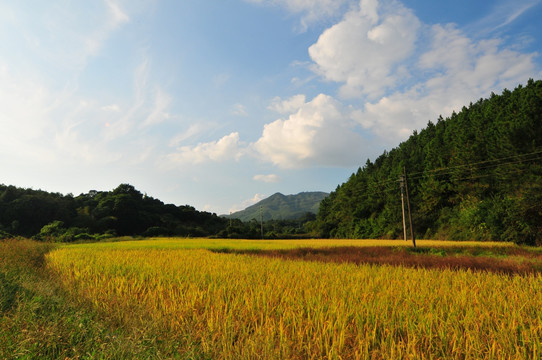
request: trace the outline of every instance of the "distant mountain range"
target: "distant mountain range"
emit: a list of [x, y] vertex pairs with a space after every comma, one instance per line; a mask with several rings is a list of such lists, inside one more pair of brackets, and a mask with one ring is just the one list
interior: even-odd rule
[[330, 194], [323, 192], [304, 192], [294, 195], [285, 195], [277, 193], [253, 205], [248, 207], [244, 210], [233, 213], [230, 217], [244, 221], [250, 221], [253, 219], [260, 220], [260, 207], [264, 221], [271, 220], [282, 220], [297, 219], [307, 213], [317, 213], [319, 208], [320, 202]]

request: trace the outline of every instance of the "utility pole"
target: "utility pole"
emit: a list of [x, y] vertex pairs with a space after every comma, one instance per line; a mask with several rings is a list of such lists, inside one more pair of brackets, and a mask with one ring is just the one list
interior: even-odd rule
[[263, 228], [263, 216], [262, 205], [260, 205], [260, 212], [261, 228], [261, 239], [265, 238], [264, 237]]
[[403, 230], [404, 240], [407, 241], [406, 222], [405, 217], [405, 213], [404, 194], [404, 176], [401, 176], [399, 180], [400, 182], [401, 195], [402, 211]]
[[409, 217], [410, 226], [411, 238], [413, 243], [414, 249], [416, 246], [415, 237], [413, 224], [411, 211], [411, 207], [409, 198], [408, 183], [406, 172], [406, 168], [404, 166], [403, 170], [404, 170], [403, 174], [405, 182], [405, 188], [406, 192], [407, 202]]

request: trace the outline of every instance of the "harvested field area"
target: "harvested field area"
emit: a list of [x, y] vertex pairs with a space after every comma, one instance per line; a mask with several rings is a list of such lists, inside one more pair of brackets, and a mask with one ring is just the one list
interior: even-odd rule
[[325, 262], [365, 264], [382, 264], [420, 268], [451, 269], [469, 269], [475, 271], [486, 271], [505, 274], [519, 274], [542, 273], [542, 252], [523, 248], [512, 247], [492, 248], [457, 247], [449, 248], [436, 248], [420, 247], [416, 248], [398, 247], [363, 247], [349, 246], [347, 247], [303, 248], [272, 250], [244, 250], [228, 249], [212, 250], [216, 252], [247, 254], [284, 259]]

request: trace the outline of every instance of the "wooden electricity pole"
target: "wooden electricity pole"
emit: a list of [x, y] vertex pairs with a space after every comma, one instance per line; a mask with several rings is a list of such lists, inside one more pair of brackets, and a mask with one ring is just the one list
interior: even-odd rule
[[399, 180], [400, 182], [401, 195], [402, 211], [403, 230], [404, 240], [407, 241], [406, 222], [405, 217], [405, 213], [404, 194], [404, 178], [402, 175]]
[[411, 237], [413, 244], [414, 247], [416, 247], [415, 237], [413, 223], [411, 211], [411, 207], [409, 198], [408, 183], [406, 172], [406, 168], [404, 166], [403, 171], [404, 169], [403, 174], [405, 182], [405, 188], [407, 200], [407, 204], [409, 217], [410, 227]]

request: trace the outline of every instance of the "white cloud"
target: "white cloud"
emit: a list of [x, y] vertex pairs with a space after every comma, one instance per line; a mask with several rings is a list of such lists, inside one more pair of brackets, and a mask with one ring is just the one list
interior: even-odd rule
[[125, 22], [128, 22], [130, 19], [128, 15], [123, 11], [117, 3], [111, 0], [106, 0], [106, 3], [110, 12], [112, 16], [113, 20], [112, 24], [115, 26]]
[[294, 14], [301, 14], [300, 23], [300, 31], [306, 31], [308, 27], [315, 23], [324, 19], [334, 18], [335, 17], [342, 13], [347, 6], [353, 2], [352, 0], [244, 0], [250, 3], [275, 6], [281, 7]]
[[500, 1], [495, 1], [493, 10], [488, 15], [477, 21], [473, 24], [469, 25], [469, 28], [480, 35], [487, 35], [487, 34], [511, 24], [534, 7], [542, 3], [542, 0], [502, 0]]
[[[71, 75], [69, 71], [81, 71], [86, 65], [90, 57], [97, 56], [113, 32], [129, 21], [129, 17], [115, 1], [108, 0], [84, 6], [74, 3], [55, 4], [51, 2], [41, 10], [36, 10], [33, 15], [18, 9], [18, 15], [21, 19], [19, 25], [22, 30], [27, 48], [37, 58], [43, 60], [47, 63], [47, 67], [59, 69]], [[38, 17], [35, 16], [35, 14], [42, 14]]]
[[[356, 123], [351, 117], [352, 112], [330, 96], [320, 94], [309, 102], [299, 101], [305, 99], [305, 95], [299, 95], [285, 101], [274, 99], [271, 108], [282, 111], [288, 109], [292, 111], [286, 119], [280, 119], [265, 125], [261, 136], [257, 141], [247, 145], [241, 142], [238, 133], [234, 132], [216, 141], [201, 143], [194, 146], [184, 146], [178, 147], [177, 151], [166, 156], [167, 162], [171, 164], [197, 164], [212, 161], [218, 162], [222, 161], [239, 160], [244, 154], [250, 154], [284, 168], [315, 166], [350, 166], [359, 163], [364, 145], [363, 138], [355, 131]], [[178, 145], [192, 134], [200, 130], [195, 128], [190, 128], [187, 132], [179, 134], [170, 142], [170, 146]], [[257, 175], [252, 178], [257, 181], [272, 182], [281, 181], [277, 175]]]
[[10, 143], [4, 142], [2, 151], [9, 152], [25, 159], [29, 164], [38, 161], [57, 164], [69, 161], [82, 164], [108, 162], [119, 158], [118, 153], [110, 151], [107, 139], [102, 136], [103, 127], [123, 115], [118, 100], [107, 99], [102, 103], [87, 93], [80, 95], [80, 80], [88, 63], [103, 47], [117, 28], [130, 19], [115, 1], [107, 1], [81, 4], [48, 2], [33, 5], [35, 11], [26, 11], [25, 7], [17, 3], [3, 6], [2, 11], [8, 14], [10, 21], [0, 22], [0, 41], [3, 45], [2, 62], [0, 66], [0, 124], [5, 131], [10, 133]]
[[295, 112], [300, 109], [305, 102], [306, 98], [304, 94], [293, 95], [290, 99], [283, 100], [278, 96], [273, 99], [271, 103], [268, 107], [268, 109], [272, 110], [281, 114], [287, 114]]
[[120, 108], [119, 105], [115, 104], [111, 104], [111, 105], [102, 106], [101, 109], [102, 110], [108, 112], [120, 112]]
[[492, 92], [499, 92], [504, 88], [512, 88], [539, 74], [535, 61], [536, 53], [527, 54], [505, 47], [504, 42], [497, 38], [475, 40], [453, 24], [428, 26], [420, 23], [411, 11], [396, 1], [360, 0], [360, 6], [347, 13], [342, 21], [326, 30], [309, 50], [314, 63], [313, 70], [326, 80], [341, 84], [340, 95], [359, 101], [351, 116], [365, 129], [378, 136], [386, 143], [393, 145], [407, 138], [413, 130], [423, 128], [429, 120], [435, 121], [439, 115], [447, 116], [482, 97], [486, 97]]
[[40, 83], [29, 79], [21, 78], [11, 75], [8, 65], [2, 65], [2, 71], [0, 71], [0, 127], [4, 135], [0, 147], [0, 153], [3, 153], [3, 158], [10, 156], [21, 156], [38, 159], [40, 161], [51, 161], [54, 157], [53, 153], [42, 144], [43, 137], [52, 135], [54, 130], [50, 115], [57, 103], [56, 99], [63, 95], [53, 93]]
[[269, 174], [265, 175], [261, 174], [256, 174], [258, 175], [254, 175], [253, 179], [256, 181], [261, 181], [267, 183], [276, 183], [281, 181], [281, 179], [278, 175], [274, 174]]
[[[244, 154], [250, 154], [284, 168], [316, 166], [350, 166], [359, 163], [364, 145], [363, 138], [355, 131], [356, 123], [351, 117], [352, 112], [330, 96], [320, 94], [309, 102], [300, 102], [306, 98], [303, 94], [284, 101], [274, 99], [271, 107], [282, 111], [287, 108], [292, 111], [286, 119], [280, 119], [265, 125], [261, 137], [255, 142], [248, 144], [241, 143], [238, 132], [234, 132], [216, 141], [201, 143], [194, 146], [180, 146], [177, 151], [166, 156], [167, 162], [171, 164], [197, 164], [212, 161], [218, 162], [222, 161], [239, 160]], [[190, 129], [185, 133], [179, 134], [169, 145], [177, 145], [199, 129]], [[256, 175], [252, 178], [257, 181], [272, 182], [281, 181], [277, 175]]]
[[[420, 74], [419, 81], [414, 83], [408, 88], [403, 90], [397, 89], [392, 93], [372, 102], [366, 102], [362, 108], [354, 112], [354, 118], [365, 128], [370, 130], [390, 144], [395, 144], [407, 138], [413, 130], [423, 128], [429, 120], [435, 121], [440, 114], [445, 117], [482, 97], [487, 97], [492, 91], [497, 92], [505, 88], [512, 89], [520, 83], [524, 83], [530, 77], [535, 76], [534, 54], [523, 54], [507, 49], [501, 49], [499, 40], [473, 41], [451, 25], [445, 26], [435, 25], [431, 30], [432, 42], [428, 51], [420, 56], [417, 70]], [[422, 77], [423, 73], [428, 73], [432, 76]]]
[[232, 112], [234, 115], [241, 116], [248, 116], [248, 114], [245, 106], [239, 103], [233, 106]]
[[239, 160], [244, 153], [239, 140], [239, 135], [236, 131], [223, 137], [217, 141], [213, 141], [204, 143], [200, 143], [195, 146], [184, 146], [179, 148], [177, 152], [167, 155], [167, 159], [172, 163], [189, 163], [196, 164], [211, 161]]
[[3, 65], [4, 71], [0, 71], [0, 126], [5, 134], [9, 134], [0, 145], [0, 153], [6, 154], [5, 158], [15, 159], [19, 164], [24, 163], [30, 165], [39, 163], [62, 167], [68, 164], [102, 164], [115, 161], [120, 158], [119, 154], [109, 150], [106, 143], [98, 136], [102, 126], [96, 119], [103, 119], [103, 111], [115, 113], [118, 109], [116, 105], [100, 106], [91, 100], [79, 98], [70, 91], [54, 91], [38, 81], [11, 75], [7, 66]]
[[243, 210], [250, 206], [255, 204], [264, 199], [268, 197], [264, 194], [260, 194], [256, 193], [253, 197], [244, 201], [240, 204], [233, 205], [230, 209], [229, 211], [232, 213]]
[[342, 21], [323, 32], [316, 43], [309, 48], [309, 53], [314, 63], [313, 70], [325, 79], [343, 84], [340, 91], [341, 95], [347, 97], [354, 97], [367, 96], [374, 99], [382, 95], [387, 89], [396, 85], [405, 75], [405, 68], [400, 66], [413, 53], [420, 23], [411, 11], [396, 1], [360, 0], [360, 6], [347, 13]]
[[[477, 93], [505, 86], [514, 86], [521, 82], [526, 81], [527, 77], [535, 73], [534, 54], [524, 54], [505, 48], [501, 48], [501, 40], [495, 39], [476, 41], [469, 38], [461, 31], [452, 25], [443, 26], [437, 24], [431, 28], [430, 36], [432, 41], [429, 50], [420, 56], [419, 65], [421, 71], [431, 71], [435, 73], [427, 82], [428, 86], [439, 88], [446, 86], [463, 84], [464, 90], [472, 90]], [[443, 79], [449, 83], [442, 83]]]
[[170, 140], [169, 145], [171, 147], [178, 147], [183, 142], [188, 139], [195, 137], [204, 132], [213, 128], [215, 124], [198, 121], [189, 126], [187, 130], [176, 135]]
[[320, 94], [311, 101], [302, 105], [297, 112], [293, 113], [286, 119], [280, 119], [265, 125], [261, 138], [256, 142], [252, 146], [264, 160], [270, 161], [279, 167], [290, 168], [300, 166], [348, 166], [358, 162], [363, 144], [361, 137], [353, 131], [354, 124], [350, 119], [348, 113], [341, 104], [329, 96]]
[[156, 125], [173, 116], [168, 111], [172, 101], [172, 97], [164, 90], [160, 87], [152, 84], [149, 79], [151, 71], [151, 66], [150, 61], [147, 56], [144, 56], [140, 64], [133, 70], [133, 98], [126, 111], [110, 119], [108, 127], [103, 132], [104, 136], [108, 141], [112, 141], [128, 135], [135, 129], [140, 129]]
[[142, 126], [148, 126], [155, 125], [169, 118], [170, 114], [166, 111], [169, 107], [171, 103], [172, 99], [170, 95], [163, 91], [163, 90], [159, 88], [155, 91], [154, 98], [154, 102], [153, 107], [150, 113], [143, 122]]
[[122, 154], [113, 152], [108, 149], [107, 144], [99, 139], [89, 139], [81, 134], [80, 124], [75, 123], [70, 125], [64, 126], [55, 134], [54, 141], [58, 154], [61, 154], [65, 162], [67, 158], [74, 162], [90, 165], [114, 163], [122, 159]]

